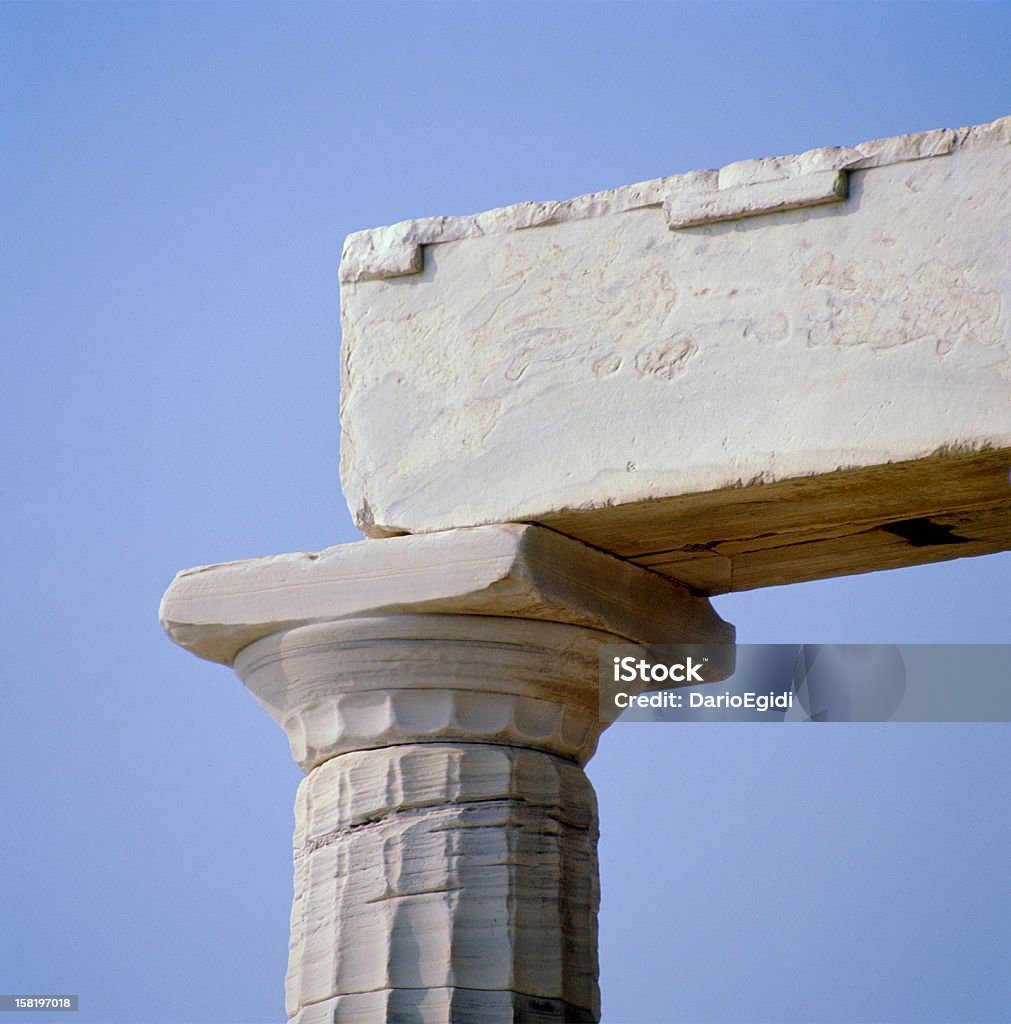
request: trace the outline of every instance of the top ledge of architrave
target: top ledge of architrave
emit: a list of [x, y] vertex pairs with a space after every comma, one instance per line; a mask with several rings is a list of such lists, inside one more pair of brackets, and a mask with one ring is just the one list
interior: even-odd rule
[[671, 230], [783, 209], [810, 206], [845, 198], [845, 172], [947, 155], [958, 149], [1011, 139], [1011, 115], [987, 124], [953, 129], [941, 129], [865, 142], [852, 147], [817, 148], [798, 155], [737, 161], [717, 170], [694, 171], [589, 194], [562, 201], [524, 202], [472, 215], [422, 218], [353, 233], [345, 241], [340, 267], [340, 281], [345, 284], [418, 274], [423, 270], [423, 246], [476, 237], [499, 235], [531, 228], [663, 205]]

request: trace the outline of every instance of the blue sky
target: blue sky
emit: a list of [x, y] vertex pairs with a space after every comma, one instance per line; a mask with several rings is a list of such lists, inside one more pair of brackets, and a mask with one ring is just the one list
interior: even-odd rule
[[[157, 627], [157, 601], [177, 569], [198, 564], [356, 540], [338, 482], [338, 256], [346, 233], [415, 216], [472, 212], [526, 199], [553, 199], [741, 159], [993, 119], [1009, 112], [1011, 9], [1007, 4], [6, 4], [0, 7], [2, 403], [0, 409], [3, 538], [0, 787], [0, 992], [77, 992], [88, 1024], [262, 1022], [283, 1019], [293, 793], [299, 778], [283, 736], [230, 672], [175, 650]], [[747, 726], [615, 726], [589, 768], [601, 805], [601, 976], [605, 1022], [977, 1022], [1007, 1020], [1011, 1007], [1007, 725]], [[1005, 555], [720, 598], [715, 605], [747, 642], [1008, 642], [1009, 557]]]

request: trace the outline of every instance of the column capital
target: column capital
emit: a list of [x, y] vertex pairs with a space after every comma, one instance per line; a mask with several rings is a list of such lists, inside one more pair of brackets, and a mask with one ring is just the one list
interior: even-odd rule
[[162, 624], [172, 639], [197, 655], [233, 666], [249, 690], [287, 733], [295, 761], [307, 772], [338, 755], [402, 744], [442, 742], [488, 743], [539, 750], [583, 765], [593, 754], [602, 728], [598, 705], [598, 652], [602, 642], [731, 643], [734, 633], [703, 598], [660, 576], [539, 526], [511, 524], [355, 543], [313, 554], [297, 553], [212, 566], [180, 572], [162, 600]]
[[240, 651], [266, 636], [299, 627], [349, 619], [410, 614], [471, 615], [541, 620], [600, 630], [629, 643], [733, 643], [734, 629], [716, 614], [707, 599], [668, 579], [543, 527], [520, 524], [501, 524], [351, 543], [315, 553], [292, 553], [182, 570], [161, 600], [160, 621], [171, 640], [202, 658], [231, 665]]

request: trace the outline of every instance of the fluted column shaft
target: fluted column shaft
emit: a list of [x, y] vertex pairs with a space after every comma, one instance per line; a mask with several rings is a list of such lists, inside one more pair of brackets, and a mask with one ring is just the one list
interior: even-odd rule
[[596, 1021], [599, 1014], [596, 949], [598, 896], [596, 800], [581, 768], [549, 754], [505, 746], [425, 743], [339, 755], [312, 772], [301, 784], [296, 809], [295, 884], [287, 990], [288, 1009], [297, 1023], [390, 1021], [529, 1022]]

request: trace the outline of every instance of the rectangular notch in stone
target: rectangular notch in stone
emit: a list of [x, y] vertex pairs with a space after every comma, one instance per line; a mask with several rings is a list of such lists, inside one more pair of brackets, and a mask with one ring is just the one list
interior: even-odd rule
[[668, 225], [672, 230], [843, 201], [848, 195], [847, 171], [843, 170], [824, 170], [796, 176], [755, 182], [704, 193], [685, 192], [668, 198], [663, 205]]

